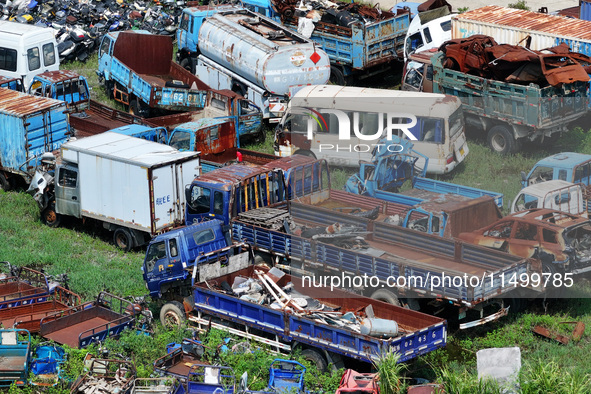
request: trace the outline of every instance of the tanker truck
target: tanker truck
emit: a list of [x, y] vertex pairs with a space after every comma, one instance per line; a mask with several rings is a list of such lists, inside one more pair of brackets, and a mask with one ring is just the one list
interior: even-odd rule
[[184, 8], [177, 34], [178, 51], [177, 61], [180, 65], [194, 73], [203, 81], [214, 89], [230, 89], [254, 102], [263, 112], [263, 118], [272, 123], [277, 123], [286, 109], [289, 98], [300, 88], [307, 85], [325, 84], [330, 78], [330, 61], [328, 55], [312, 41], [270, 19], [246, 9], [231, 6], [201, 7]]

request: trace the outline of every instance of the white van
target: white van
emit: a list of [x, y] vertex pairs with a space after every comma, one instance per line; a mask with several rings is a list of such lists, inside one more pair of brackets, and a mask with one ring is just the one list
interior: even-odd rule
[[[332, 166], [358, 167], [360, 161], [371, 161], [373, 149], [396, 149], [395, 145], [386, 147], [381, 138], [387, 138], [388, 133], [413, 140], [413, 149], [428, 157], [427, 174], [445, 174], [453, 170], [468, 154], [461, 103], [457, 97], [439, 94], [330, 85], [317, 85], [303, 88], [292, 97], [288, 105], [288, 109], [276, 129], [274, 145], [275, 154], [283, 157], [293, 154], [302, 154], [326, 160]], [[418, 165], [424, 167], [424, 160], [419, 160]]]
[[34, 76], [42, 72], [59, 70], [59, 59], [54, 29], [7, 21], [0, 21], [0, 75], [9, 77], [22, 78], [23, 82], [23, 86], [29, 86]]

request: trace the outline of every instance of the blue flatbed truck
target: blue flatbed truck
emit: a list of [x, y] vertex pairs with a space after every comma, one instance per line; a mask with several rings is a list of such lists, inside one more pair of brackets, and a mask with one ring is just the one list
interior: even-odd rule
[[[541, 266], [538, 260], [524, 259], [501, 252], [493, 254], [490, 249], [408, 229], [362, 217], [341, 213], [291, 201], [288, 206], [292, 222], [300, 226], [315, 227], [325, 227], [337, 224], [355, 227], [364, 239], [365, 247], [353, 247], [339, 246], [326, 240], [317, 240], [275, 229], [265, 228], [263, 224], [257, 224], [237, 216], [232, 221], [232, 238], [250, 245], [256, 253], [267, 255], [299, 271], [326, 273], [330, 275], [376, 275], [382, 287], [366, 287], [363, 295], [397, 304], [403, 303], [416, 310], [424, 308], [426, 301], [436, 301], [443, 306], [455, 306], [459, 308], [458, 319], [467, 319], [466, 312], [472, 310], [480, 314], [480, 319], [460, 324], [460, 328], [467, 328], [500, 318], [508, 313], [507, 302], [510, 306], [513, 298], [523, 297], [513, 290], [527, 291], [531, 295], [539, 295], [544, 288], [516, 288], [507, 284], [503, 279], [536, 273], [541, 274]], [[484, 316], [484, 308], [489, 305], [501, 305], [499, 312]], [[477, 282], [462, 281], [450, 282], [451, 278], [479, 278]], [[389, 277], [402, 278], [395, 286], [388, 286]]]
[[175, 111], [179, 112], [195, 110], [204, 108], [210, 87], [189, 72], [185, 70], [172, 60], [173, 45], [171, 37], [151, 34], [146, 31], [139, 30], [132, 32], [110, 32], [103, 37], [99, 51], [99, 64], [97, 73], [100, 79], [105, 85], [110, 96], [127, 106], [136, 115], [148, 117], [158, 111]]
[[360, 311], [371, 305], [376, 318], [394, 320], [402, 330], [400, 336], [384, 339], [362, 334], [349, 328], [320, 322], [309, 317], [273, 308], [238, 298], [221, 291], [222, 282], [234, 283], [234, 278], [239, 277], [250, 278], [255, 277], [255, 269], [267, 270], [253, 265], [243, 269], [193, 285], [193, 296], [194, 304], [187, 320], [197, 324], [199, 329], [206, 329], [209, 325], [227, 330], [231, 333], [256, 340], [268, 344], [275, 352], [289, 352], [298, 347], [302, 349], [302, 356], [315, 363], [322, 370], [330, 363], [339, 368], [347, 358], [372, 363], [381, 352], [392, 350], [399, 353], [403, 362], [445, 346], [447, 335], [447, 325], [444, 319], [432, 316], [366, 297], [359, 296], [337, 289], [302, 287], [299, 279], [286, 274], [277, 283], [281, 288], [291, 281], [299, 293], [309, 296], [344, 313], [351, 311]]
[[[340, 85], [345, 85], [347, 76], [369, 76], [383, 71], [389, 67], [391, 62], [403, 58], [403, 50], [405, 37], [410, 24], [410, 14], [407, 10], [401, 9], [394, 13], [387, 11], [380, 11], [382, 19], [364, 23], [357, 19], [348, 26], [343, 26], [339, 24], [321, 21], [316, 22], [310, 38], [319, 45], [329, 56], [331, 63], [331, 82]], [[294, 31], [298, 31], [298, 19], [293, 14], [293, 9], [284, 2], [269, 0], [246, 0], [242, 4], [245, 8], [259, 13], [282, 23]]]

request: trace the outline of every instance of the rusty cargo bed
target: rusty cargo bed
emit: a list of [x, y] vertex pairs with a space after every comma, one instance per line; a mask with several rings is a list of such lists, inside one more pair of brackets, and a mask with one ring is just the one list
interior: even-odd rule
[[154, 363], [154, 371], [160, 373], [176, 377], [180, 379], [185, 379], [189, 373], [191, 366], [196, 364], [203, 365], [209, 365], [209, 363], [203, 360], [201, 356], [203, 355], [207, 348], [206, 346], [192, 339], [184, 338], [180, 346], [158, 359]]
[[59, 286], [54, 289], [52, 293], [46, 301], [25, 304], [17, 307], [0, 309], [0, 324], [4, 327], [14, 327], [20, 329], [25, 329], [32, 333], [38, 333], [41, 319], [52, 314], [81, 304], [80, 296], [64, 288]]
[[50, 290], [47, 278], [44, 273], [25, 267], [14, 268], [10, 268], [11, 272], [10, 276], [0, 279], [0, 311], [7, 309], [38, 302], [42, 302], [48, 299]]
[[126, 328], [132, 327], [135, 322], [133, 303], [102, 291], [95, 301], [90, 302], [58, 312], [43, 318], [40, 322], [40, 335], [49, 340], [75, 348], [82, 348], [96, 342], [102, 341], [109, 337], [116, 337]]

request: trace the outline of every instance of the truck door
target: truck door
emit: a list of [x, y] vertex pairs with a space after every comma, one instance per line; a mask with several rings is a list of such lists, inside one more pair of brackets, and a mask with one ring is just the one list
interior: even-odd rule
[[80, 210], [80, 205], [79, 174], [77, 166], [71, 165], [64, 165], [57, 168], [57, 179], [55, 187], [56, 199], [56, 212], [63, 215], [73, 216], [79, 218], [81, 217]]
[[99, 75], [103, 75], [106, 79], [110, 79], [110, 65], [112, 60], [113, 40], [107, 35], [105, 35], [101, 43], [98, 54], [99, 58], [98, 71]]
[[166, 243], [166, 241], [161, 241], [149, 244], [144, 264], [144, 272], [147, 285], [151, 294], [154, 292], [158, 293], [160, 289], [160, 284], [162, 277], [166, 275], [167, 271], [168, 261]]
[[238, 113], [238, 136], [249, 135], [254, 135], [261, 132], [264, 133], [262, 129], [262, 110], [251, 101], [247, 100], [237, 100], [236, 104]]

